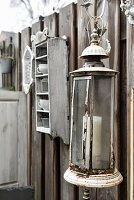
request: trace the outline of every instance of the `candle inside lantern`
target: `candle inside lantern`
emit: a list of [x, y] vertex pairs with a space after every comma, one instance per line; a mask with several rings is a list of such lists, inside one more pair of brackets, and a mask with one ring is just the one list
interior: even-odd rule
[[[93, 119], [93, 137], [92, 154], [92, 167], [95, 169], [101, 169], [102, 165], [101, 162], [102, 144], [102, 117], [94, 116]], [[90, 123], [91, 123], [90, 120], [92, 118], [85, 116], [83, 118], [83, 150], [83, 156], [84, 154], [84, 149], [85, 151], [85, 166], [88, 170], [89, 169], [90, 153], [90, 132], [91, 134], [90, 126], [91, 128]]]
[[95, 116], [93, 118], [93, 142], [92, 157], [92, 165], [93, 169], [100, 169], [102, 168], [102, 164], [101, 160], [102, 160], [101, 156], [102, 150], [102, 118], [103, 117]]

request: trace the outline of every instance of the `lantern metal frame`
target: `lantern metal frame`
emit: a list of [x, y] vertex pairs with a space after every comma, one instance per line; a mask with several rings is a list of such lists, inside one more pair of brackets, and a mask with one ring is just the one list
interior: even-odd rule
[[71, 156], [72, 150], [72, 144], [73, 116], [73, 111], [74, 95], [75, 81], [78, 80], [93, 80], [93, 76], [100, 76], [98, 75], [106, 76], [110, 76], [112, 79], [112, 81], [115, 81], [116, 74], [119, 73], [115, 70], [114, 70], [104, 67], [93, 67], [93, 65], [103, 65], [103, 63], [89, 63], [87, 62], [85, 67], [81, 68], [70, 73], [73, 77], [73, 92], [71, 106], [72, 104], [71, 117], [71, 133], [70, 142], [69, 161], [69, 169], [65, 172], [64, 177], [65, 180], [70, 183], [73, 184], [80, 186], [87, 187], [97, 187], [95, 188], [110, 187], [115, 186], [121, 183], [123, 179], [123, 178], [119, 171], [115, 168], [114, 162], [114, 158], [113, 139], [113, 132], [111, 135], [111, 143], [110, 141], [111, 146], [110, 167], [110, 169], [88, 169], [72, 164], [72, 160]]

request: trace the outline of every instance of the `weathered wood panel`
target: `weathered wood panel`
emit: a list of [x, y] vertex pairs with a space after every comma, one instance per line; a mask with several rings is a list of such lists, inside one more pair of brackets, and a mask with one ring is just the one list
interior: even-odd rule
[[[42, 196], [42, 171], [43, 165], [42, 160], [45, 158], [42, 158], [42, 134], [36, 132], [36, 121], [35, 108], [36, 110], [35, 103], [35, 82], [33, 82], [32, 87], [32, 95], [31, 99], [32, 107], [32, 128], [31, 126], [32, 132], [32, 139], [31, 143], [32, 147], [31, 168], [31, 183], [35, 188], [35, 200], [41, 200]], [[43, 29], [43, 22], [41, 21], [38, 22], [32, 25], [32, 34], [36, 34], [38, 31], [42, 31]], [[33, 80], [35, 76], [35, 66], [33, 61]]]
[[58, 14], [56, 13], [53, 14], [48, 16], [44, 18], [44, 28], [47, 27], [49, 32], [48, 34], [50, 37], [54, 37], [58, 36]]
[[123, 176], [123, 184], [122, 182], [120, 189], [121, 187], [120, 198], [123, 199], [127, 199], [127, 161], [127, 124], [127, 114], [126, 116], [127, 110], [127, 74], [126, 57], [126, 40], [122, 40], [124, 41], [121, 41], [121, 52], [120, 50], [121, 56], [121, 68], [120, 75], [121, 89], [121, 93], [120, 98], [121, 96], [120, 103], [121, 107], [120, 112], [120, 125], [121, 123], [120, 130], [120, 139], [121, 143], [120, 148], [120, 171]]
[[[69, 71], [70, 71], [74, 70], [76, 66], [76, 62], [77, 58], [76, 59], [77, 53], [77, 49], [76, 51], [77, 43], [77, 34], [76, 36], [77, 30], [77, 17], [76, 19], [77, 13], [76, 6], [75, 4], [71, 4], [61, 9], [59, 15], [59, 35], [60, 37], [64, 35], [68, 37], [67, 38], [69, 43]], [[77, 187], [70, 184], [65, 181], [63, 177], [65, 172], [69, 166], [69, 146], [63, 144], [62, 140], [60, 140], [60, 182], [60, 198], [63, 200], [65, 200], [76, 199], [77, 195], [76, 190], [77, 192]]]
[[[28, 93], [27, 98], [27, 112], [26, 116], [27, 116], [28, 123], [27, 132], [28, 130], [27, 139], [27, 146], [28, 150], [27, 155], [28, 163], [27, 168], [28, 184], [29, 184], [32, 182], [30, 181], [31, 177], [31, 168], [30, 170], [31, 166], [31, 95], [32, 94]], [[28, 44], [30, 47], [31, 41], [30, 43], [31, 28], [27, 27], [29, 28], [27, 28], [23, 30], [22, 29], [21, 38], [21, 59], [22, 59], [25, 49], [25, 48]], [[22, 64], [22, 60], [21, 63], [21, 69], [23, 65]], [[22, 89], [23, 91], [23, 88]]]
[[[128, 199], [132, 200], [134, 197], [134, 183], [133, 168], [134, 152], [132, 152], [134, 144], [134, 143], [131, 142], [133, 138], [132, 134], [131, 119], [131, 112], [132, 112], [130, 108], [131, 100], [131, 93], [132, 87], [134, 87], [134, 50], [134, 27], [127, 22], [127, 170], [127, 182], [128, 180], [127, 187], [127, 199], [130, 200]], [[132, 1], [133, 2], [134, 4], [134, 1]]]
[[[59, 170], [60, 172], [59, 164], [60, 166], [59, 157], [59, 138], [55, 139], [57, 140], [52, 140], [50, 137], [50, 136], [45, 135], [45, 147], [43, 151], [45, 150], [44, 154], [45, 166], [45, 181], [44, 192], [45, 190], [44, 198], [50, 200], [58, 200], [60, 195], [60, 185], [59, 183], [60, 177]], [[44, 27], [48, 27], [49, 31], [49, 35], [52, 37], [54, 37], [58, 36], [58, 14], [54, 14], [44, 18]]]
[[[53, 39], [48, 40], [48, 53], [49, 61], [48, 59], [49, 71], [49, 84], [50, 104], [50, 116], [51, 130], [51, 134], [53, 138], [60, 137], [64, 142], [64, 143], [69, 145], [69, 118], [68, 120], [69, 114], [69, 104], [68, 99], [69, 101], [68, 95], [69, 91], [67, 77], [68, 79], [68, 47], [65, 40], [57, 38]], [[56, 59], [59, 57], [61, 59]]]
[[21, 50], [20, 39], [20, 35], [22, 34], [19, 33], [15, 34], [12, 38], [12, 53], [13, 61], [12, 76], [12, 85], [13, 85], [15, 90], [17, 91], [21, 91], [22, 88], [20, 88], [21, 82], [21, 78], [20, 80], [21, 75], [20, 71], [21, 65], [20, 60], [21, 62], [21, 56], [20, 54]]
[[27, 129], [26, 108], [26, 96], [22, 93], [18, 92], [0, 91], [0, 113], [1, 111], [0, 119], [1, 123], [0, 130], [0, 163], [1, 161], [0, 170], [0, 186], [4, 186], [2, 185], [9, 186], [13, 185], [26, 186], [27, 184]]
[[[89, 18], [86, 12], [84, 7], [80, 6], [83, 2], [82, 0], [78, 0], [77, 9], [78, 15], [77, 20], [78, 24], [78, 68], [82, 67], [84, 63], [84, 61], [82, 61], [79, 57], [80, 55], [81, 57], [82, 52], [89, 44], [89, 40], [87, 30], [87, 24], [89, 20]], [[94, 15], [94, 7], [93, 5], [90, 9], [89, 7], [89, 11], [91, 15]], [[91, 25], [89, 25], [89, 29], [88, 30], [91, 35]], [[95, 2], [94, 0], [93, 3]]]
[[[109, 59], [105, 62], [106, 66], [106, 67], [111, 68], [115, 70], [120, 71], [120, 2], [117, 0], [113, 1], [106, 1], [106, 4], [103, 18], [104, 22], [104, 24], [107, 24], [108, 28], [107, 32], [105, 37], [110, 41], [112, 47]], [[114, 140], [115, 158], [117, 162], [116, 163], [117, 168], [120, 170], [120, 157], [119, 153], [120, 143], [120, 80], [119, 75], [116, 80], [115, 92], [116, 98], [114, 106], [115, 106], [115, 123], [114, 132], [115, 130]], [[115, 188], [107, 189], [98, 189], [97, 199], [101, 199], [105, 200], [114, 199], [114, 200], [119, 198], [119, 190], [118, 192], [119, 187], [113, 187]], [[100, 0], [98, 4], [97, 11], [97, 15], [99, 15], [101, 13], [103, 2], [104, 1]], [[114, 16], [113, 14], [114, 12]]]

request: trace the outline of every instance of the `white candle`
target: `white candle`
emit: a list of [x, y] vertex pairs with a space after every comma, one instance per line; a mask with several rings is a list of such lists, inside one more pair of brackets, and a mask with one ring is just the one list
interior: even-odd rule
[[[93, 137], [92, 154], [92, 165], [94, 169], [101, 169], [102, 166], [101, 161], [102, 143], [102, 125], [102, 117], [94, 116], [93, 119]], [[85, 166], [88, 170], [89, 169], [90, 153], [90, 126], [90, 120], [91, 118], [87, 116], [83, 116], [83, 130], [82, 147], [82, 156], [84, 156], [83, 152], [85, 148]]]
[[86, 168], [90, 169], [89, 168], [89, 167], [90, 153], [90, 117], [88, 117], [87, 124], [87, 132], [86, 145]]
[[102, 150], [102, 117], [96, 116], [94, 116], [93, 119], [93, 138], [92, 153], [92, 165], [93, 169], [100, 169], [102, 168], [102, 164], [101, 160], [102, 160], [101, 156]]

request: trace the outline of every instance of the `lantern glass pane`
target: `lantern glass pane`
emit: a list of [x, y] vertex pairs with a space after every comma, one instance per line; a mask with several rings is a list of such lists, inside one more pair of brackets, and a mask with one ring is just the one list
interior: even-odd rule
[[86, 102], [88, 99], [89, 83], [90, 81], [86, 79], [77, 79], [73, 82], [75, 83], [74, 89], [73, 104], [73, 113], [72, 118], [73, 116], [72, 123], [72, 143], [71, 148], [72, 146], [71, 158], [72, 156], [71, 162], [75, 165], [80, 166], [84, 166], [84, 157], [85, 155], [83, 153], [83, 118], [85, 117], [86, 107]]
[[111, 147], [111, 131], [113, 131], [113, 109], [114, 91], [112, 87], [115, 87], [112, 83], [112, 77], [100, 76], [95, 76], [94, 79], [94, 99], [93, 118], [93, 132], [92, 161], [92, 168], [95, 169], [109, 169], [110, 167]]

